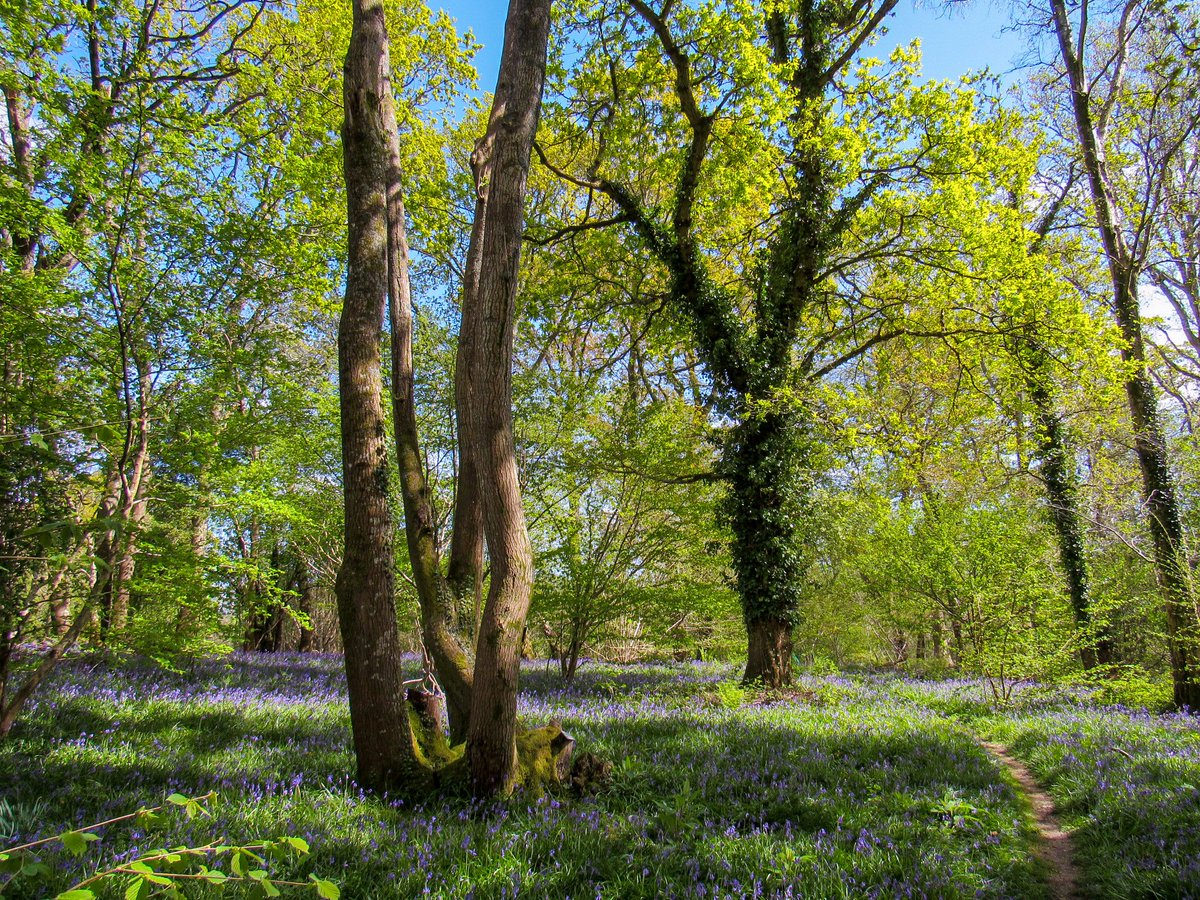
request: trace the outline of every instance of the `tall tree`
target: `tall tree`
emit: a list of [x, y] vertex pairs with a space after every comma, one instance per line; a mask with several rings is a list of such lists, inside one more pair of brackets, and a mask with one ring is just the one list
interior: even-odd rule
[[1052, 24], [1067, 82], [1079, 156], [1087, 178], [1094, 224], [1106, 260], [1112, 291], [1112, 310], [1124, 339], [1123, 357], [1129, 364], [1126, 389], [1157, 572], [1163, 596], [1175, 704], [1200, 710], [1200, 629], [1186, 533], [1158, 405], [1157, 390], [1147, 365], [1146, 344], [1139, 303], [1139, 283], [1145, 273], [1151, 235], [1171, 161], [1185, 143], [1181, 138], [1169, 144], [1139, 191], [1131, 196], [1121, 190], [1120, 174], [1109, 161], [1119, 136], [1114, 115], [1124, 99], [1134, 38], [1168, 13], [1159, 5], [1132, 0], [1120, 5], [1102, 43], [1095, 40], [1100, 24], [1097, 4], [1084, 0], [1069, 5], [1065, 0], [1050, 0]]
[[353, 0], [353, 26], [345, 64], [343, 146], [347, 199], [349, 244], [347, 280], [338, 336], [345, 518], [345, 548], [336, 588], [347, 675], [351, 719], [359, 784], [378, 790], [410, 778], [417, 764], [407, 716], [394, 592], [393, 526], [388, 493], [390, 478], [381, 368], [381, 337], [386, 303], [393, 285], [392, 241], [396, 231], [390, 220], [400, 188], [396, 170], [399, 154], [383, 0]]
[[541, 108], [550, 24], [550, 0], [510, 0], [500, 71], [487, 129], [471, 156], [478, 201], [466, 266], [458, 372], [460, 432], [465, 466], [477, 476], [483, 527], [492, 572], [477, 645], [474, 687], [468, 731], [467, 753], [473, 791], [482, 796], [510, 791], [517, 771], [516, 708], [522, 640], [532, 591], [533, 559], [521, 498], [512, 419], [513, 340], [526, 189], [533, 144]]
[[[1050, 518], [1057, 536], [1061, 568], [1065, 576], [1075, 622], [1081, 633], [1080, 657], [1085, 670], [1114, 663], [1114, 648], [1111, 628], [1097, 617], [1092, 589], [1092, 579], [1085, 541], [1086, 534], [1076, 459], [1076, 449], [1063, 416], [1058, 408], [1053, 374], [1054, 358], [1048, 343], [1049, 321], [1057, 307], [1048, 303], [1042, 314], [1033, 316], [1011, 336], [1010, 349], [1035, 413], [1036, 453], [1050, 508]], [[1036, 268], [1046, 260], [1046, 244], [1056, 216], [1066, 198], [1064, 194], [1051, 203], [1033, 230], [1028, 254], [1021, 252], [1020, 257], [1028, 256]], [[1036, 270], [1026, 280], [1035, 284]]]
[[791, 680], [791, 638], [813, 558], [804, 533], [814, 515], [815, 487], [826, 471], [831, 424], [823, 400], [851, 365], [885, 341], [913, 331], [944, 332], [953, 316], [944, 309], [920, 323], [929, 272], [959, 270], [964, 253], [926, 224], [948, 204], [987, 203], [986, 192], [1010, 179], [995, 141], [1004, 117], [979, 115], [988, 102], [966, 88], [913, 84], [916, 54], [900, 51], [887, 66], [857, 57], [895, 6], [895, 2], [765, 4], [753, 18], [740, 6], [633, 3], [636, 18], [618, 9], [594, 20], [594, 52], [565, 91], [564, 104], [578, 124], [579, 137], [546, 150], [547, 163], [588, 195], [578, 203], [589, 215], [576, 229], [627, 223], [664, 272], [669, 307], [687, 326], [713, 387], [715, 414], [722, 423], [720, 474], [728, 487], [727, 517], [733, 533], [732, 557], [748, 633], [747, 680], [779, 685]]

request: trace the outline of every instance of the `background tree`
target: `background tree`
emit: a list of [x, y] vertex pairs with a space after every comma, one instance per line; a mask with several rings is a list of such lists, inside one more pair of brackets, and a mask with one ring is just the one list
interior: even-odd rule
[[[1170, 32], [1179, 25], [1156, 4], [1127, 3], [1102, 27], [1102, 13], [1096, 5], [1083, 0], [1069, 8], [1065, 0], [1051, 0], [1052, 25], [1066, 79], [1081, 164], [1087, 180], [1095, 228], [1107, 262], [1112, 290], [1112, 309], [1125, 343], [1123, 354], [1130, 366], [1126, 387], [1155, 558], [1166, 615], [1176, 705], [1200, 708], [1200, 672], [1197, 668], [1197, 606], [1188, 559], [1188, 543], [1154, 383], [1148, 368], [1139, 297], [1139, 282], [1143, 279], [1171, 163], [1197, 125], [1195, 118], [1163, 146], [1137, 192], [1125, 192], [1112, 155], [1121, 153], [1119, 116], [1127, 105], [1131, 58], [1136, 34], [1158, 28]], [[1168, 110], [1180, 85], [1166, 80], [1154, 90], [1150, 108]]]

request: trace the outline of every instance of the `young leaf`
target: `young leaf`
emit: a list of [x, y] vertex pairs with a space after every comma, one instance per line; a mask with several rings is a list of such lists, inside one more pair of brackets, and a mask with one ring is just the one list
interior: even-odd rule
[[100, 840], [99, 836], [88, 832], [70, 831], [59, 835], [59, 840], [67, 850], [77, 857], [81, 857], [86, 851], [89, 843]]
[[337, 885], [330, 881], [320, 879], [315, 876], [310, 874], [310, 878], [312, 881], [318, 897], [322, 900], [340, 900], [340, 890]]
[[281, 838], [281, 841], [298, 854], [305, 855], [309, 853], [309, 844], [304, 839], [293, 836]]

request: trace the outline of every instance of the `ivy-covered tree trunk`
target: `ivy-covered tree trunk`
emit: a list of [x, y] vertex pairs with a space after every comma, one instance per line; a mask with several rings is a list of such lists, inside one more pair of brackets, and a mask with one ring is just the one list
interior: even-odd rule
[[510, 0], [501, 65], [489, 125], [472, 156], [478, 199], [467, 270], [478, 265], [477, 290], [464, 294], [461, 331], [471, 358], [458, 363], [464, 402], [460, 424], [463, 456], [471, 456], [479, 478], [484, 533], [491, 565], [491, 577], [476, 650], [475, 677], [466, 749], [472, 789], [478, 797], [508, 793], [517, 777], [516, 706], [522, 641], [532, 588], [532, 552], [522, 506], [512, 422], [512, 353], [526, 183], [541, 103], [549, 32], [550, 0]]
[[748, 634], [748, 659], [743, 681], [776, 689], [791, 682], [792, 628], [796, 623], [797, 607], [803, 573], [801, 511], [797, 498], [796, 422], [783, 412], [774, 411], [742, 421], [726, 444], [724, 465], [728, 481], [728, 516], [733, 536], [732, 561]]
[[1043, 373], [1029, 372], [1030, 397], [1036, 410], [1038, 434], [1038, 455], [1042, 462], [1041, 472], [1050, 506], [1050, 517], [1055, 529], [1062, 568], [1065, 576], [1075, 622], [1083, 637], [1080, 654], [1084, 668], [1090, 670], [1099, 665], [1109, 665], [1113, 660], [1113, 641], [1107, 625], [1096, 621], [1091, 594], [1089, 566], [1085, 546], [1073, 449], [1061, 417], [1055, 410]]
[[353, 28], [345, 63], [343, 145], [344, 171], [347, 190], [349, 242], [347, 283], [339, 329], [339, 376], [345, 512], [345, 550], [336, 583], [358, 783], [369, 789], [383, 789], [400, 784], [417, 768], [406, 708], [394, 590], [393, 525], [388, 495], [389, 475], [380, 349], [384, 310], [389, 291], [387, 175], [391, 161], [388, 134], [395, 132], [383, 0], [353, 0]]

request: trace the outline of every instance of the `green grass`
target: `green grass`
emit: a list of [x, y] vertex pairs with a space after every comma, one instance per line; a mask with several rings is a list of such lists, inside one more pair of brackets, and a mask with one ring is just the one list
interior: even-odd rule
[[[9, 818], [13, 840], [45, 836], [160, 802], [167, 793], [219, 793], [213, 819], [188, 820], [175, 811], [156, 823], [113, 826], [83, 861], [48, 852], [57, 888], [136, 852], [167, 844], [201, 844], [217, 837], [235, 844], [296, 834], [311, 843], [310, 857], [281, 865], [276, 874], [302, 880], [312, 871], [340, 882], [345, 897], [822, 897], [1042, 897], [1046, 886], [1032, 854], [1026, 804], [1005, 772], [977, 744], [972, 730], [987, 729], [1011, 742], [1062, 795], [1079, 793], [1072, 814], [1088, 829], [1106, 793], [1095, 786], [1069, 787], [1075, 769], [1053, 760], [1047, 736], [1069, 729], [1060, 706], [999, 716], [963, 683], [921, 683], [869, 677], [805, 678], [796, 694], [766, 698], [725, 688], [734, 673], [717, 665], [590, 667], [570, 689], [540, 670], [526, 672], [521, 714], [531, 726], [558, 716], [584, 749], [614, 761], [614, 782], [598, 797], [519, 798], [484, 810], [456, 798], [411, 803], [365, 795], [355, 785], [338, 659], [288, 656], [204, 663], [189, 673], [170, 674], [143, 663], [93, 667], [78, 662], [62, 671], [0, 754], [0, 824]], [[1089, 878], [1104, 876], [1105, 896], [1187, 896], [1186, 867], [1171, 881], [1116, 879], [1096, 853], [1085, 856]], [[1128, 745], [1148, 760], [1171, 727], [1180, 747], [1192, 747], [1194, 731], [1144, 716], [1145, 743]], [[1139, 785], [1158, 784], [1177, 800], [1184, 770], [1162, 759], [1162, 771], [1139, 770]], [[4, 897], [42, 897], [46, 890], [14, 883]], [[1126, 815], [1120, 828], [1144, 828]]]

